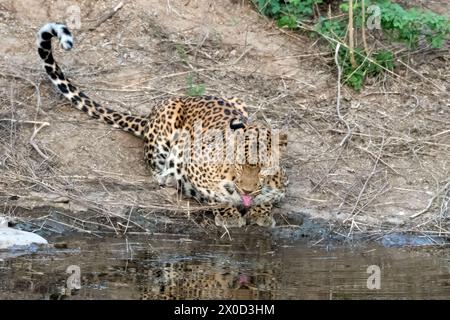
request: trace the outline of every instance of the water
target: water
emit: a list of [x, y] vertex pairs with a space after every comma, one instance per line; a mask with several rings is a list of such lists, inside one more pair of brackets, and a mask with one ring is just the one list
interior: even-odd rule
[[[357, 244], [341, 244], [302, 240], [286, 242], [266, 234], [243, 234], [233, 234], [233, 240], [217, 237], [191, 239], [162, 235], [150, 237], [106, 238], [91, 238], [85, 235], [55, 238], [56, 248], [41, 249], [24, 255], [15, 252], [0, 260], [0, 299], [319, 299], [450, 299], [450, 256], [448, 248], [421, 248], [387, 247], [373, 243]], [[369, 266], [380, 267], [380, 289], [368, 289]], [[76, 279], [78, 267], [81, 286], [79, 290], [67, 288], [67, 278]], [[66, 272], [69, 266], [76, 272], [72, 275]], [[369, 285], [376, 286], [376, 282], [369, 281]]]

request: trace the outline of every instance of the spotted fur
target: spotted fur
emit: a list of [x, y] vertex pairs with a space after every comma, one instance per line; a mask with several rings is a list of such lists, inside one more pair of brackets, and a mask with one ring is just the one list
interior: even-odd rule
[[141, 263], [129, 262], [133, 268], [136, 264], [136, 281], [140, 299], [143, 300], [206, 299], [245, 299], [249, 300], [262, 299], [275, 299], [280, 288], [281, 268], [277, 262], [271, 263], [260, 261], [254, 267], [253, 274], [242, 273], [238, 266], [218, 265], [214, 260], [208, 267], [216, 272], [206, 272], [205, 266], [189, 259], [181, 261], [166, 262], [162, 265], [146, 265]]
[[[216, 224], [227, 227], [243, 226], [248, 222], [264, 226], [273, 226], [274, 222], [271, 212], [273, 203], [280, 201], [284, 197], [287, 181], [284, 170], [279, 164], [261, 159], [251, 159], [251, 149], [272, 156], [276, 147], [284, 142], [275, 142], [267, 126], [249, 121], [245, 105], [239, 98], [220, 98], [211, 96], [170, 98], [154, 106], [147, 117], [124, 114], [99, 105], [76, 87], [64, 74], [53, 58], [51, 39], [57, 37], [63, 49], [70, 50], [73, 46], [73, 36], [64, 24], [50, 23], [41, 28], [37, 35], [38, 52], [48, 76], [61, 93], [70, 101], [74, 107], [94, 118], [120, 129], [130, 132], [144, 140], [144, 157], [161, 186], [175, 184], [187, 196], [204, 203], [220, 203], [223, 207], [213, 211], [216, 215]], [[237, 162], [220, 156], [231, 155], [233, 159], [241, 156], [241, 161]], [[210, 161], [215, 156], [217, 161]], [[199, 135], [203, 139], [196, 139]]]

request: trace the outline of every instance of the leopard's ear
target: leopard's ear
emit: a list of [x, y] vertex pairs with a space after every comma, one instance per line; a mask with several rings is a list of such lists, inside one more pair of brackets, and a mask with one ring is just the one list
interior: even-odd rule
[[245, 126], [244, 121], [241, 119], [237, 119], [235, 118], [230, 121], [230, 129], [235, 130], [241, 129], [246, 127]]

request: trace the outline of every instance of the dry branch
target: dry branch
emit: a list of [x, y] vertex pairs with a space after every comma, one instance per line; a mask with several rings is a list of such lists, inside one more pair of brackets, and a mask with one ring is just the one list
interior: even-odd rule
[[101, 17], [99, 19], [92, 27], [88, 28], [89, 31], [93, 31], [106, 21], [111, 18], [123, 7], [124, 3], [122, 2], [120, 2], [112, 9]]
[[339, 64], [338, 58], [340, 46], [339, 42], [336, 47], [335, 54], [335, 63], [338, 71], [337, 88], [336, 109], [339, 120], [344, 123], [347, 129], [347, 133], [345, 137], [342, 140], [339, 145], [343, 146], [347, 140], [351, 135], [351, 131], [350, 127], [343, 117], [342, 116], [340, 111], [341, 93], [341, 82], [342, 70], [340, 65]]
[[366, 55], [370, 54], [369, 53], [369, 51], [367, 43], [365, 27], [366, 22], [365, 17], [365, 0], [361, 0], [362, 19], [362, 26], [361, 28], [363, 45], [365, 52]]
[[414, 219], [430, 210], [435, 200], [445, 191], [449, 188], [450, 188], [450, 181], [448, 181], [444, 186], [435, 193], [429, 201], [427, 207], [422, 210], [411, 216], [410, 218]]
[[49, 123], [44, 122], [46, 123], [41, 123], [39, 127], [38, 128], [34, 127], [34, 130], [32, 135], [30, 138], [29, 142], [36, 151], [46, 160], [47, 160], [50, 158], [42, 152], [34, 140], [38, 132], [44, 127], [49, 126]]
[[358, 197], [356, 201], [350, 214], [351, 217], [344, 220], [344, 223], [351, 219], [353, 224], [354, 217], [355, 217], [357, 213], [355, 213], [357, 207], [361, 199], [361, 198], [365, 191], [367, 187], [368, 183], [374, 175], [375, 175], [378, 164], [379, 161], [382, 156], [382, 152], [384, 147], [384, 138], [383, 138], [378, 155], [377, 159], [376, 159], [372, 170], [365, 182], [358, 195]]
[[34, 140], [37, 134], [42, 128], [51, 125], [47, 122], [33, 121], [22, 120], [10, 119], [0, 119], [0, 123], [2, 121], [7, 121], [15, 123], [32, 124], [36, 125], [37, 124], [41, 125], [38, 128], [34, 127], [34, 131], [29, 140], [29, 142], [34, 149], [46, 160], [50, 158], [42, 152]]
[[413, 68], [399, 59], [397, 59], [397, 62], [401, 63], [404, 66], [409, 70], [416, 74], [417, 75], [422, 79], [427, 82], [428, 82], [434, 86], [434, 87], [443, 92], [446, 92], [446, 89], [439, 86], [433, 81], [429, 79], [422, 74], [418, 71]]
[[353, 68], [356, 68], [356, 62], [354, 54], [354, 36], [353, 17], [353, 0], [348, 0], [349, 6], [348, 20], [349, 19], [348, 25], [349, 45], [349, 49], [350, 61]]

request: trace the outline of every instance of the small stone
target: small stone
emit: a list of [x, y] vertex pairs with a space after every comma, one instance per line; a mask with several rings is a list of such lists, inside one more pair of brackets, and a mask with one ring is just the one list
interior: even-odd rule
[[55, 243], [53, 244], [54, 248], [59, 249], [66, 249], [68, 248], [68, 244], [65, 242], [61, 242], [59, 243]]

